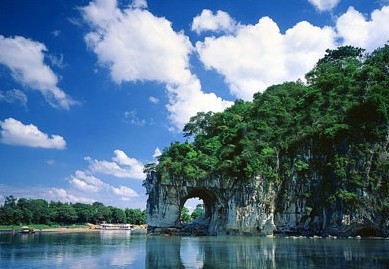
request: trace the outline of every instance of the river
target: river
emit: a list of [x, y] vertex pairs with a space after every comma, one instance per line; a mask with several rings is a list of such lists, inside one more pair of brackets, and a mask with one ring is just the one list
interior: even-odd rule
[[33, 235], [4, 233], [0, 234], [0, 268], [29, 268], [75, 268], [84, 269], [107, 268], [232, 268], [328, 268], [389, 268], [389, 240], [379, 239], [353, 239], [287, 238], [237, 237], [179, 237], [131, 235], [129, 231], [102, 231], [98, 232], [72, 233], [37, 233]]

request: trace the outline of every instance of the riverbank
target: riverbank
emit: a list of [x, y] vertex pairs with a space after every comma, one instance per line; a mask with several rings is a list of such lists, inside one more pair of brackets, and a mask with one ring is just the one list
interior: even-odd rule
[[[102, 230], [98, 228], [99, 226], [91, 224], [87, 224], [85, 225], [81, 225], [63, 226], [57, 227], [42, 225], [31, 225], [27, 227], [34, 229], [35, 233], [69, 233], [92, 232], [97, 232]], [[14, 233], [19, 232], [22, 228], [24, 226], [0, 226], [0, 233]], [[146, 233], [147, 229], [145, 225], [133, 225], [133, 229], [131, 231], [138, 234]]]
[[[85, 232], [90, 232], [99, 231], [96, 229], [92, 229], [88, 227], [84, 227], [70, 228], [65, 227], [47, 228], [43, 228], [37, 229], [32, 227], [35, 233], [49, 233], [53, 232], [60, 233], [66, 233]], [[13, 229], [7, 228], [1, 228], [0, 231], [0, 233], [16, 233], [20, 231], [22, 229], [18, 228], [11, 228]]]

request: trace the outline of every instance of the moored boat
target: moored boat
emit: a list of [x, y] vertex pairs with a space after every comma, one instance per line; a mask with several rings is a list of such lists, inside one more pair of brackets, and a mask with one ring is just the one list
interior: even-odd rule
[[27, 226], [23, 226], [19, 232], [25, 234], [30, 234], [35, 233], [35, 230], [34, 229]]
[[102, 223], [96, 227], [96, 229], [105, 230], [132, 230], [132, 225], [130, 224], [116, 224]]

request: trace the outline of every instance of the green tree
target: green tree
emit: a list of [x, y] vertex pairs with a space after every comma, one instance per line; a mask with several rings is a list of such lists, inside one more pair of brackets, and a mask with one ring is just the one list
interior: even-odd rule
[[30, 210], [31, 206], [30, 201], [25, 198], [20, 198], [17, 202], [17, 206], [20, 210], [22, 213], [22, 217], [21, 222], [24, 224], [29, 224], [34, 223], [34, 219], [33, 212]]
[[140, 209], [131, 209], [127, 208], [123, 211], [125, 211], [126, 219], [127, 223], [138, 225], [146, 224], [146, 219], [147, 217], [146, 212], [144, 209], [143, 211]]
[[76, 212], [75, 210], [70, 204], [66, 203], [57, 202], [55, 205], [54, 222], [60, 224], [65, 225], [74, 224], [78, 217]]
[[93, 212], [93, 218], [95, 222], [96, 223], [100, 223], [103, 221], [111, 222], [112, 218], [112, 212], [111, 208], [104, 205], [103, 203], [99, 202], [95, 202], [92, 204]]
[[126, 223], [126, 216], [125, 211], [119, 208], [112, 208], [112, 222], [115, 223]]
[[198, 219], [200, 217], [204, 216], [205, 211], [204, 210], [204, 205], [202, 204], [197, 204], [195, 209], [192, 213], [191, 215], [191, 219], [194, 220]]
[[23, 213], [17, 206], [17, 199], [12, 195], [5, 197], [5, 201], [4, 204], [0, 209], [0, 221], [2, 225], [6, 225], [21, 224], [23, 223]]
[[82, 223], [93, 222], [94, 213], [92, 205], [88, 204], [78, 203], [76, 203], [72, 205], [76, 212], [77, 216], [77, 221], [78, 223]]
[[185, 207], [183, 207], [181, 211], [180, 217], [180, 221], [183, 223], [187, 223], [191, 221], [191, 217], [189, 213], [189, 209]]

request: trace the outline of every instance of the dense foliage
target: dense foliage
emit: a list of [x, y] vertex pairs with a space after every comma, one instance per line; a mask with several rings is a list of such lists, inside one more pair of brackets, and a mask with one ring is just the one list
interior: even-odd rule
[[139, 209], [122, 209], [110, 206], [106, 206], [98, 201], [91, 204], [76, 203], [48, 202], [43, 199], [29, 199], [23, 198], [17, 199], [11, 195], [5, 198], [4, 205], [0, 207], [0, 225], [41, 224], [53, 225], [56, 224], [63, 225], [93, 223], [100, 223], [103, 221], [110, 223], [128, 223], [138, 225], [146, 223], [146, 212]]
[[200, 217], [204, 215], [204, 211], [203, 204], [198, 204], [191, 214], [190, 213], [188, 208], [184, 207], [182, 208], [180, 216], [180, 221], [183, 223], [189, 223], [196, 220]]
[[[306, 82], [298, 81], [271, 86], [263, 93], [256, 93], [252, 102], [237, 100], [234, 105], [220, 113], [202, 112], [191, 118], [182, 132], [188, 139], [185, 143], [174, 142], [169, 147], [164, 149], [156, 169], [160, 177], [168, 179], [202, 180], [213, 177], [242, 180], [259, 176], [277, 188], [281, 188], [285, 180], [293, 173], [297, 172], [301, 178], [318, 170], [325, 179], [323, 184], [324, 192], [319, 199], [329, 202], [336, 200], [342, 202], [345, 206], [354, 207], [364, 202], [366, 192], [381, 194], [385, 198], [389, 192], [389, 159], [385, 154], [369, 157], [374, 143], [386, 143], [389, 130], [389, 44], [369, 54], [365, 53], [363, 49], [346, 46], [333, 50], [327, 50], [326, 54], [306, 76]], [[310, 142], [323, 159], [307, 161], [298, 151]], [[389, 212], [389, 201], [386, 197], [379, 205]], [[292, 165], [285, 160], [292, 159]], [[313, 196], [307, 192], [306, 197]]]

